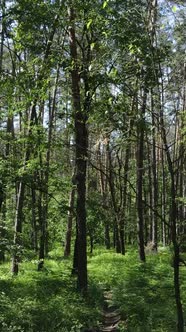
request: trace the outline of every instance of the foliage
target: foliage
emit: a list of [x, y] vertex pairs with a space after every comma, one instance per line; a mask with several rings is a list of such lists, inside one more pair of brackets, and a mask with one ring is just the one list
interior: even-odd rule
[[76, 292], [76, 286], [74, 278], [69, 278], [70, 270], [70, 266], [69, 262], [60, 260], [56, 261], [48, 260], [44, 270], [40, 274], [36, 270], [37, 261], [33, 261], [22, 264], [20, 274], [18, 278], [12, 278], [8, 271], [9, 267], [7, 264], [1, 266], [1, 275], [0, 284], [1, 288], [0, 301], [0, 328], [2, 332], [8, 332], [13, 331], [32, 332], [63, 331], [65, 332], [80, 331], [81, 327], [94, 326], [99, 318], [99, 292], [97, 289], [97, 296], [93, 298], [93, 293], [96, 294], [94, 285], [91, 286], [90, 293], [86, 299]]
[[[130, 332], [134, 331], [171, 332], [175, 331], [176, 321], [173, 284], [173, 270], [171, 264], [171, 255], [168, 249], [160, 248], [159, 253], [148, 255], [146, 264], [140, 263], [135, 249], [129, 248], [128, 252], [125, 257], [100, 247], [94, 250], [94, 254], [89, 257], [88, 268], [90, 277], [89, 284], [89, 292], [85, 298], [76, 292], [76, 285], [74, 277], [70, 278], [71, 260], [61, 260], [61, 250], [59, 245], [54, 252], [50, 254], [53, 258], [46, 261], [45, 267], [42, 272], [36, 272], [37, 261], [33, 259], [22, 263], [19, 276], [13, 279], [10, 273], [8, 264], [1, 265], [0, 272], [0, 285], [1, 289], [0, 298], [0, 323], [1, 331], [6, 332], [14, 331], [31, 332], [63, 331], [65, 332], [80, 331], [84, 328], [98, 326], [101, 321], [101, 311], [103, 307], [103, 290], [113, 289], [113, 304], [120, 309], [122, 317], [120, 327], [120, 331]], [[186, 299], [185, 267], [183, 267], [181, 272], [183, 304], [185, 307]]]
[[[107, 0], [99, 1], [1, 0], [0, 15], [0, 199], [0, 290], [0, 329], [4, 332], [80, 331], [82, 327], [97, 325], [103, 300], [102, 293], [104, 289], [112, 289], [114, 302], [120, 308], [124, 323], [120, 331], [159, 332], [176, 331], [176, 325], [173, 283], [175, 275], [172, 267], [174, 260], [172, 256], [175, 248], [180, 248], [181, 258], [185, 258], [185, 236], [186, 232], [185, 203], [186, 166], [185, 149], [186, 118], [185, 111], [185, 30], [184, 1], [167, 1]], [[75, 243], [75, 218], [81, 222], [84, 218], [86, 227], [78, 233], [85, 238], [79, 245], [79, 252], [85, 254], [82, 262], [86, 265], [85, 243], [86, 235], [88, 243], [89, 293], [85, 299], [76, 292], [75, 279], [70, 277], [71, 261], [62, 259], [62, 248], [69, 233]], [[170, 249], [159, 248], [158, 255], [147, 255], [147, 264], [141, 264], [134, 249], [129, 248], [124, 258], [112, 251], [121, 251], [121, 245], [137, 245], [137, 234], [141, 243], [143, 237], [146, 244], [150, 241], [166, 244]], [[73, 186], [77, 188], [81, 186], [82, 174], [87, 178], [82, 199], [86, 198], [86, 213], [77, 215], [76, 197], [73, 206], [69, 206], [69, 194]], [[177, 287], [181, 289], [184, 310], [186, 302], [185, 270], [181, 264]], [[20, 274], [16, 279], [10, 276], [8, 263], [13, 258], [13, 262], [20, 261]], [[80, 161], [87, 163], [87, 172], [78, 174], [77, 166]], [[77, 120], [80, 114], [84, 120], [88, 137], [82, 137], [81, 121]], [[39, 257], [43, 264], [46, 257], [46, 263], [41, 273], [35, 272]], [[85, 148], [78, 143], [77, 134], [89, 145]], [[67, 231], [67, 220], [71, 212], [73, 223]], [[109, 252], [99, 247], [104, 243], [113, 248]], [[76, 90], [69, 79], [75, 74]], [[73, 108], [73, 99], [79, 102], [78, 110]], [[89, 254], [89, 242], [94, 248], [93, 253]], [[141, 210], [141, 234], [138, 230], [140, 215]], [[78, 157], [78, 149], [82, 150], [83, 159]], [[68, 17], [70, 12], [75, 13], [72, 18]]]
[[[173, 270], [170, 263], [171, 259], [171, 255], [168, 249], [160, 248], [160, 253], [148, 255], [146, 265], [140, 262], [134, 249], [129, 250], [125, 257], [103, 250], [95, 250], [96, 253], [89, 263], [89, 271], [91, 280], [93, 280], [104, 289], [113, 289], [113, 300], [115, 305], [121, 310], [122, 318], [124, 322], [123, 327], [121, 327], [121, 331], [133, 332], [134, 330], [139, 332], [146, 331], [160, 332], [161, 331], [168, 332], [176, 330], [176, 310], [174, 302], [173, 275]], [[183, 303], [185, 296], [185, 283], [182, 279], [183, 299]], [[183, 267], [183, 275], [186, 273]]]

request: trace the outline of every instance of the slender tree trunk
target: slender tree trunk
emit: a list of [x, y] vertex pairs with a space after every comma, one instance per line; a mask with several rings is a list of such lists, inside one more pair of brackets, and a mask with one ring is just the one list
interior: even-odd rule
[[43, 194], [40, 190], [39, 192], [38, 205], [38, 209], [39, 223], [40, 229], [39, 246], [39, 254], [38, 271], [39, 271], [43, 268], [45, 255], [45, 246], [46, 228], [45, 217], [43, 213]]
[[145, 262], [144, 240], [144, 217], [143, 196], [143, 175], [144, 171], [143, 169], [144, 147], [144, 119], [146, 108], [146, 104], [147, 94], [146, 89], [143, 93], [143, 99], [141, 111], [141, 119], [139, 124], [138, 125], [138, 137], [137, 158], [137, 200], [138, 222], [138, 236], [139, 252], [140, 260], [144, 262]]
[[162, 241], [164, 246], [166, 246], [167, 242], [167, 238], [166, 225], [165, 220], [166, 222], [166, 189], [165, 172], [165, 163], [164, 158], [165, 160], [163, 146], [162, 144], [161, 150], [162, 168], [162, 195], [161, 199], [162, 205], [162, 224]]
[[[48, 231], [48, 208], [49, 200], [48, 189], [49, 181], [50, 169], [51, 153], [52, 143], [53, 131], [55, 114], [56, 104], [57, 89], [59, 77], [59, 67], [58, 65], [54, 88], [52, 103], [50, 103], [49, 108], [49, 124], [48, 139], [46, 156], [45, 169], [43, 176], [43, 185], [44, 189], [43, 202], [43, 221], [45, 224], [45, 234], [44, 239], [45, 237], [45, 242], [44, 247], [45, 245], [44, 251], [46, 256], [48, 253], [49, 240]], [[44, 104], [43, 106], [43, 110], [42, 111], [42, 107], [40, 112], [42, 115], [43, 118], [44, 116]], [[41, 142], [38, 143], [41, 144]]]
[[112, 161], [112, 157], [110, 149], [109, 141], [108, 139], [107, 150], [108, 159], [109, 173], [109, 177], [108, 182], [109, 180], [109, 185], [111, 196], [112, 204], [114, 212], [114, 230], [113, 234], [114, 238], [114, 242], [116, 250], [117, 253], [121, 253], [121, 249], [119, 233], [119, 224], [120, 224], [118, 207], [117, 206], [115, 189], [114, 178]]
[[[130, 157], [131, 145], [130, 141], [132, 132], [133, 125], [133, 121], [131, 119], [129, 126], [128, 140], [125, 153], [124, 171], [123, 190], [123, 195], [122, 210], [123, 210], [122, 214], [122, 218], [120, 224], [120, 233], [121, 251], [122, 255], [125, 255], [126, 250], [125, 247], [125, 235], [126, 217], [127, 199], [127, 185], [128, 181], [129, 163]], [[135, 96], [132, 103], [132, 111], [133, 111], [135, 100]]]
[[150, 236], [149, 235], [149, 216], [148, 199], [148, 193], [147, 188], [143, 188], [144, 196], [144, 245], [147, 246]]
[[[0, 185], [0, 212], [2, 216], [2, 220], [0, 223], [0, 239], [5, 239], [6, 233], [5, 229], [6, 221], [6, 207], [7, 201], [6, 203], [7, 197], [7, 188], [6, 190], [7, 185], [6, 176], [5, 178], [3, 177], [1, 182]], [[12, 139], [14, 139], [14, 129], [13, 116], [8, 115], [7, 124], [7, 130], [6, 128], [7, 135], [7, 139], [5, 151], [5, 159], [7, 160], [10, 154], [11, 143], [10, 145], [11, 138]], [[5, 258], [5, 246], [2, 246], [0, 250], [0, 262], [4, 262]]]
[[24, 196], [25, 189], [25, 185], [24, 182], [21, 181], [19, 184], [17, 197], [16, 212], [15, 220], [14, 237], [14, 252], [12, 262], [12, 273], [16, 275], [18, 274], [18, 265], [20, 261], [20, 257], [21, 255], [20, 250], [22, 243], [21, 235], [22, 233], [23, 212]]
[[[97, 161], [99, 168], [99, 173], [100, 179], [99, 177], [101, 196], [102, 194], [102, 202], [104, 210], [107, 211], [108, 209], [108, 201], [107, 203], [108, 197], [108, 179], [107, 175], [108, 167], [107, 167], [109, 163], [108, 160], [108, 156], [107, 151], [103, 151], [101, 154], [100, 143], [99, 141], [98, 145], [97, 156]], [[105, 220], [104, 225], [104, 236], [106, 249], [110, 249], [110, 228], [109, 221], [107, 220]], [[108, 144], [107, 141], [108, 141], [106, 138], [106, 144]]]
[[110, 228], [108, 222], [106, 222], [105, 225], [105, 243], [106, 249], [108, 249], [109, 250], [111, 245], [110, 244]]
[[[23, 178], [21, 178], [19, 183], [18, 186], [18, 191], [17, 195], [16, 210], [14, 232], [14, 252], [12, 262], [12, 273], [16, 275], [17, 273], [18, 275], [18, 264], [20, 260], [20, 254], [18, 250], [20, 248], [21, 244], [22, 222], [23, 224], [23, 209], [24, 201], [25, 187], [25, 183]], [[36, 109], [35, 105], [33, 105], [31, 110], [30, 121], [30, 126], [28, 134], [28, 141], [32, 133], [32, 127], [35, 122], [37, 122], [37, 118]], [[24, 168], [26, 168], [27, 161], [29, 160], [31, 149], [31, 147], [30, 143], [27, 143], [25, 155], [24, 160]]]
[[[184, 129], [186, 101], [186, 83], [185, 85], [186, 79], [186, 62], [184, 65], [184, 70], [183, 81], [184, 83], [182, 95], [182, 110], [180, 118], [181, 125], [180, 126], [181, 135], [181, 139], [179, 151], [180, 161], [178, 166], [179, 168], [179, 174], [178, 172], [179, 178], [179, 196], [182, 198], [186, 197], [185, 196], [185, 181], [184, 176], [186, 161], [185, 151], [184, 144]], [[184, 240], [185, 230], [185, 207], [183, 202], [180, 202], [179, 207], [180, 232]]]
[[38, 247], [37, 240], [37, 230], [36, 213], [36, 192], [34, 188], [31, 189], [32, 193], [32, 222], [31, 239], [31, 244], [34, 251], [37, 252]]
[[81, 292], [86, 292], [87, 288], [87, 250], [86, 227], [86, 208], [85, 204], [86, 198], [86, 181], [87, 159], [88, 137], [87, 129], [86, 125], [87, 119], [87, 115], [85, 111], [81, 109], [80, 85], [80, 81], [78, 64], [77, 47], [76, 43], [75, 26], [74, 21], [75, 17], [73, 8], [69, 8], [69, 17], [71, 26], [69, 28], [69, 34], [70, 46], [71, 58], [73, 63], [73, 67], [71, 71], [72, 85], [72, 94], [74, 110], [75, 132], [76, 156], [76, 173], [77, 195], [77, 203], [76, 210], [77, 222], [78, 234], [77, 238], [78, 254], [78, 287]]
[[[76, 187], [75, 187], [72, 179], [72, 184], [73, 186], [70, 193], [69, 204], [68, 218], [67, 227], [66, 237], [64, 253], [64, 257], [68, 257], [70, 255], [71, 249], [71, 245], [72, 229], [72, 225], [74, 214], [74, 207], [75, 199]], [[75, 174], [74, 176], [73, 174], [73, 180], [74, 178]]]
[[76, 235], [74, 247], [73, 261], [72, 274], [73, 275], [78, 275], [78, 234], [77, 219], [76, 222]]
[[147, 200], [150, 207], [148, 211], [149, 223], [148, 222], [149, 228], [149, 235], [148, 240], [151, 241], [152, 241], [153, 235], [152, 236], [153, 230], [153, 226], [152, 222], [153, 218], [153, 193], [152, 178], [152, 174], [151, 157], [151, 148], [150, 144], [147, 143], [147, 147], [148, 161], [149, 166], [148, 167], [148, 188], [149, 186], [148, 193], [148, 198]]
[[[0, 223], [0, 235], [1, 243], [3, 242], [3, 239], [5, 239], [6, 233], [5, 228], [6, 210], [6, 197], [5, 188], [3, 188], [3, 183], [1, 183], [0, 192], [0, 210], [2, 221]], [[0, 263], [5, 261], [5, 246], [1, 244], [0, 248]]]
[[177, 317], [178, 321], [177, 330], [179, 332], [184, 332], [184, 325], [183, 312], [181, 300], [180, 289], [179, 273], [180, 253], [179, 246], [177, 238], [177, 231], [176, 227], [177, 215], [176, 191], [174, 181], [174, 173], [172, 165], [172, 163], [168, 146], [166, 140], [166, 135], [164, 127], [164, 124], [162, 123], [163, 129], [162, 127], [163, 133], [163, 138], [165, 145], [166, 153], [168, 162], [168, 166], [171, 179], [171, 207], [170, 211], [171, 233], [171, 237], [173, 245], [174, 251], [174, 258], [173, 262], [174, 270], [174, 283], [175, 295], [177, 310]]
[[151, 93], [151, 102], [152, 122], [152, 129], [153, 127], [152, 134], [152, 145], [153, 143], [152, 150], [152, 163], [153, 183], [153, 214], [152, 233], [152, 241], [154, 245], [154, 250], [157, 251], [158, 237], [158, 222], [157, 217], [158, 193], [158, 188], [157, 171], [157, 167], [156, 148], [156, 125], [155, 118], [154, 109], [153, 90]]
[[2, 23], [1, 35], [0, 52], [0, 74], [1, 74], [3, 66], [3, 60], [4, 46], [5, 30], [6, 29], [5, 22], [5, 0], [1, 0], [1, 11], [2, 19], [1, 17]]
[[[159, 96], [162, 96], [162, 104], [160, 103], [160, 112], [161, 130], [162, 138], [164, 145], [167, 160], [171, 183], [171, 199], [170, 216], [171, 238], [173, 246], [174, 252], [173, 266], [174, 268], [174, 284], [175, 296], [177, 312], [177, 332], [184, 332], [184, 325], [183, 310], [181, 301], [180, 288], [179, 272], [180, 254], [180, 250], [178, 241], [177, 236], [177, 217], [178, 219], [177, 210], [176, 194], [175, 181], [175, 174], [169, 148], [167, 141], [167, 136], [165, 127], [164, 122], [163, 106], [164, 95], [163, 86], [161, 86], [162, 90], [161, 93], [159, 90]], [[160, 72], [161, 74], [161, 67]]]

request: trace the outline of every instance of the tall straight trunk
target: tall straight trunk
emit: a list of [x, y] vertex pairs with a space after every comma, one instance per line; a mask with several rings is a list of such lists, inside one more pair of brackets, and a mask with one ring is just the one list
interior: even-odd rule
[[105, 225], [105, 230], [104, 234], [105, 244], [106, 249], [108, 249], [109, 250], [111, 246], [110, 241], [110, 228], [108, 222], [106, 222]]
[[154, 246], [154, 250], [158, 251], [157, 250], [158, 234], [158, 222], [157, 217], [158, 193], [158, 188], [157, 171], [157, 167], [156, 148], [156, 124], [154, 110], [155, 112], [154, 108], [153, 91], [151, 91], [151, 102], [152, 122], [152, 164], [153, 184], [153, 214], [152, 233], [152, 239]]
[[[1, 182], [0, 185], [0, 212], [2, 215], [1, 221], [0, 224], [0, 238], [3, 239], [5, 238], [6, 234], [5, 228], [6, 222], [6, 207], [7, 201], [6, 203], [7, 198], [7, 194], [6, 189], [7, 185], [6, 181], [6, 177], [3, 177]], [[7, 160], [10, 154], [11, 143], [10, 142], [13, 138], [14, 140], [14, 128], [13, 115], [12, 117], [9, 113], [7, 121], [7, 130], [6, 128], [7, 135], [7, 139], [5, 151], [5, 159]], [[0, 262], [3, 262], [5, 259], [5, 246], [2, 246], [0, 250]]]
[[[0, 223], [0, 239], [4, 239], [6, 235], [5, 227], [6, 211], [6, 199], [5, 188], [3, 188], [3, 184], [1, 184], [0, 191], [0, 210], [2, 221]], [[0, 247], [0, 263], [5, 261], [5, 248], [2, 244]]]
[[5, 22], [5, 0], [2, 0], [1, 3], [1, 14], [2, 18], [1, 16], [2, 24], [1, 35], [0, 52], [0, 73], [2, 72], [3, 64], [3, 58], [4, 46], [5, 30], [6, 29]]
[[151, 157], [151, 146], [148, 142], [147, 144], [147, 148], [148, 162], [148, 195], [147, 204], [148, 202], [150, 207], [148, 211], [149, 223], [149, 235], [148, 240], [151, 241], [152, 241], [153, 235], [152, 236], [153, 230], [153, 226], [152, 222], [153, 218], [153, 189], [152, 182], [153, 184], [152, 175]]
[[[179, 272], [180, 272], [179, 268], [180, 260], [180, 250], [178, 241], [177, 236], [177, 221], [178, 217], [177, 210], [176, 194], [175, 179], [175, 172], [173, 166], [173, 160], [172, 162], [170, 151], [167, 140], [167, 135], [164, 122], [163, 103], [164, 105], [164, 95], [163, 82], [161, 85], [161, 92], [159, 87], [160, 110], [161, 133], [167, 160], [169, 175], [170, 175], [171, 187], [170, 193], [171, 197], [170, 218], [170, 222], [171, 238], [173, 246], [174, 252], [173, 266], [174, 268], [174, 285], [175, 297], [177, 312], [177, 332], [184, 332], [184, 324], [183, 311], [181, 299], [180, 288]], [[162, 75], [161, 66], [159, 69]]]
[[38, 271], [39, 271], [43, 268], [45, 255], [45, 243], [46, 229], [45, 216], [43, 212], [44, 212], [43, 205], [44, 205], [43, 198], [43, 194], [40, 190], [39, 192], [38, 203], [38, 209], [39, 223], [40, 229], [39, 246], [39, 254]]
[[[99, 168], [99, 178], [100, 190], [102, 198], [102, 202], [104, 210], [107, 211], [108, 207], [108, 201], [107, 203], [108, 197], [108, 183], [107, 170], [109, 162], [108, 161], [108, 155], [106, 150], [104, 148], [102, 153], [101, 150], [100, 145], [100, 141], [98, 144], [97, 157], [97, 161]], [[109, 221], [106, 219], [104, 223], [104, 237], [106, 249], [110, 249], [110, 228]], [[106, 144], [108, 144], [108, 140], [106, 138]]]
[[69, 8], [69, 17], [70, 23], [69, 32], [69, 36], [71, 59], [73, 63], [73, 67], [71, 71], [72, 85], [72, 95], [74, 111], [75, 133], [76, 156], [75, 157], [76, 174], [77, 194], [77, 204], [76, 209], [77, 223], [77, 227], [78, 267], [78, 289], [82, 292], [86, 292], [87, 288], [87, 250], [86, 227], [86, 181], [87, 159], [88, 138], [87, 127], [87, 113], [81, 107], [80, 85], [80, 81], [78, 63], [77, 47], [76, 43], [75, 24], [74, 25], [75, 16], [73, 8]]
[[[48, 248], [47, 239], [48, 241], [47, 234], [47, 225], [48, 203], [48, 184], [49, 170], [49, 166], [50, 158], [46, 160], [46, 167], [45, 171], [43, 171], [44, 167], [43, 162], [43, 157], [41, 152], [38, 153], [40, 170], [37, 173], [37, 180], [39, 188], [38, 203], [39, 228], [40, 233], [39, 242], [39, 254], [38, 271], [42, 269], [43, 268], [46, 251], [47, 246]], [[41, 105], [39, 112], [40, 123], [42, 124], [42, 122], [41, 118], [43, 118], [44, 109], [44, 105], [42, 102]], [[38, 141], [37, 143], [38, 147], [41, 145], [40, 132], [39, 126], [37, 129]], [[50, 142], [48, 145], [47, 157], [48, 156], [48, 152], [50, 149]]]
[[[74, 209], [75, 197], [76, 189], [74, 185], [73, 181], [72, 179], [72, 184], [73, 186], [70, 193], [69, 202], [69, 206], [68, 217], [67, 226], [66, 237], [64, 253], [64, 257], [68, 257], [70, 255], [71, 251], [71, 245], [72, 229], [72, 225], [74, 214]], [[72, 178], [73, 180], [74, 176], [74, 174]]]
[[[184, 165], [186, 165], [186, 159], [184, 145], [184, 123], [186, 104], [186, 83], [185, 85], [186, 79], [186, 64], [185, 62], [184, 67], [183, 81], [184, 83], [182, 95], [182, 110], [180, 118], [181, 125], [180, 126], [181, 136], [180, 149], [179, 153], [180, 157], [179, 174], [179, 187], [180, 189], [179, 196], [183, 198], [185, 197], [185, 182], [184, 175], [185, 169]], [[179, 210], [180, 228], [180, 232], [182, 237], [184, 235], [183, 240], [186, 234], [185, 230], [186, 230], [185, 225], [186, 227], [185, 216], [185, 207], [183, 202], [180, 202]]]
[[31, 226], [32, 224], [31, 235], [31, 244], [34, 251], [37, 252], [38, 247], [37, 240], [37, 224], [36, 219], [37, 221], [36, 212], [36, 191], [33, 187], [31, 190], [32, 200], [32, 219]]
[[[48, 232], [48, 205], [49, 203], [48, 186], [50, 172], [51, 152], [52, 145], [53, 131], [55, 114], [57, 90], [59, 78], [59, 73], [60, 69], [58, 64], [53, 94], [52, 102], [49, 103], [49, 128], [48, 133], [47, 148], [45, 166], [45, 170], [43, 176], [43, 184], [44, 188], [43, 199], [43, 223], [45, 223], [45, 227], [42, 229], [45, 229], [45, 233], [44, 238], [45, 239], [44, 244], [44, 254], [47, 255], [48, 253], [48, 237], [49, 239]], [[44, 103], [42, 108], [41, 106], [40, 114], [41, 112], [41, 117], [44, 118]], [[40, 140], [38, 144], [41, 144]], [[42, 156], [41, 158], [41, 164], [42, 162]], [[43, 259], [44, 261], [44, 256]]]
[[148, 192], [147, 188], [144, 187], [143, 189], [144, 201], [144, 245], [147, 246], [150, 236], [149, 235], [149, 216], [148, 199]]
[[[181, 144], [180, 149], [180, 155], [179, 172], [179, 196], [182, 198], [184, 198], [184, 178], [183, 173], [184, 175], [184, 148], [182, 143], [179, 144]], [[179, 229], [179, 234], [182, 236], [184, 233], [184, 205], [181, 201], [179, 204], [179, 218], [180, 222]]]
[[161, 203], [162, 209], [161, 207], [162, 221], [162, 240], [164, 247], [167, 243], [167, 230], [165, 220], [166, 222], [166, 184], [165, 177], [166, 179], [165, 170], [165, 163], [164, 158], [165, 160], [164, 153], [163, 145], [162, 144], [161, 151], [162, 169], [162, 186]]
[[78, 233], [77, 218], [76, 221], [76, 235], [74, 247], [73, 260], [72, 275], [77, 275], [78, 273]]
[[[20, 253], [18, 249], [21, 245], [21, 234], [22, 232], [23, 214], [24, 197], [25, 191], [25, 183], [23, 178], [21, 178], [18, 187], [17, 193], [16, 210], [14, 228], [14, 247], [15, 247], [13, 255], [12, 264], [12, 273], [16, 275], [17, 273], [18, 275], [18, 264], [20, 260]], [[32, 127], [35, 122], [37, 122], [37, 119], [36, 108], [34, 104], [31, 109], [30, 120], [30, 126], [28, 134], [28, 141], [32, 133]], [[29, 159], [31, 151], [31, 146], [29, 142], [26, 147], [26, 150], [24, 158], [24, 168], [26, 168], [26, 165]]]
[[[153, 191], [152, 189], [153, 196], [153, 200], [152, 229], [152, 240], [154, 245], [154, 249], [157, 250], [157, 240], [158, 242], [157, 236], [158, 232], [157, 217], [158, 192], [157, 177], [157, 170], [156, 149], [156, 127], [154, 103], [153, 94], [153, 89], [151, 89], [151, 102], [152, 124], [152, 177]], [[153, 51], [154, 49], [154, 45], [156, 38], [156, 32], [157, 10], [157, 0], [149, 0], [147, 1], [148, 9], [148, 31], [149, 33], [152, 52], [152, 55], [154, 55]], [[155, 58], [152, 59], [155, 61]], [[156, 77], [153, 78], [156, 79]]]
[[177, 311], [177, 331], [180, 332], [184, 332], [184, 325], [183, 312], [181, 300], [180, 289], [179, 273], [180, 253], [179, 244], [177, 238], [177, 227], [176, 229], [178, 215], [177, 214], [176, 190], [175, 185], [175, 177], [174, 173], [173, 166], [167, 141], [166, 135], [163, 118], [163, 114], [161, 120], [162, 130], [162, 134], [168, 163], [168, 167], [171, 180], [171, 206], [170, 211], [171, 233], [171, 237], [173, 245], [174, 251], [174, 258], [173, 262], [174, 270], [174, 286], [176, 303]]
[[123, 212], [122, 213], [122, 217], [120, 221], [120, 244], [122, 256], [123, 254], [124, 256], [126, 251], [125, 246], [125, 234], [126, 218], [126, 214], [127, 196], [127, 189], [128, 177], [129, 167], [130, 149], [130, 141], [132, 130], [132, 121], [130, 121], [130, 127], [128, 135], [128, 140], [126, 149], [125, 154], [124, 170], [123, 189], [123, 197], [122, 208]]
[[144, 240], [144, 216], [143, 195], [143, 176], [144, 170], [143, 170], [144, 148], [144, 120], [146, 108], [147, 93], [145, 89], [143, 93], [143, 98], [141, 110], [141, 117], [140, 121], [138, 125], [138, 136], [137, 157], [137, 201], [138, 223], [138, 236], [139, 252], [140, 260], [144, 262], [145, 262]]
[[114, 213], [114, 232], [113, 230], [114, 241], [113, 241], [115, 245], [113, 246], [116, 248], [116, 252], [119, 253], [121, 253], [121, 249], [119, 231], [119, 227], [120, 221], [119, 216], [119, 212], [116, 200], [116, 196], [114, 180], [113, 168], [112, 161], [112, 157], [110, 149], [109, 141], [108, 139], [107, 148], [108, 163], [109, 171], [109, 175], [108, 179], [111, 196], [112, 205]]
[[21, 237], [22, 232], [23, 212], [24, 197], [25, 189], [25, 183], [22, 181], [19, 183], [17, 196], [16, 213], [15, 219], [14, 234], [14, 250], [12, 262], [12, 273], [16, 275], [18, 274], [18, 269], [19, 271], [18, 265], [20, 261], [20, 257], [21, 255], [20, 250], [22, 242]]

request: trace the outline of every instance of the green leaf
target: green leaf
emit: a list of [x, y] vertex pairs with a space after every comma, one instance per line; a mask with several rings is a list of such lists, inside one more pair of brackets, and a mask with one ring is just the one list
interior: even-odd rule
[[92, 50], [93, 50], [95, 46], [95, 43], [94, 42], [90, 44], [91, 51]]
[[106, 8], [107, 4], [108, 6], [108, 0], [104, 1], [103, 5], [103, 9]]
[[172, 8], [172, 12], [173, 10], [174, 14], [177, 10], [177, 6], [175, 4]]
[[94, 20], [90, 19], [87, 24], [87, 29], [89, 29], [93, 21]]

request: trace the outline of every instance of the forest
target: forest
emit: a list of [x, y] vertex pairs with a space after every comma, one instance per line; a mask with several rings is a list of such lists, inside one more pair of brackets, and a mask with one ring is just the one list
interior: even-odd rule
[[0, 0], [0, 332], [184, 332], [186, 328], [186, 68], [186, 2], [181, 0]]

